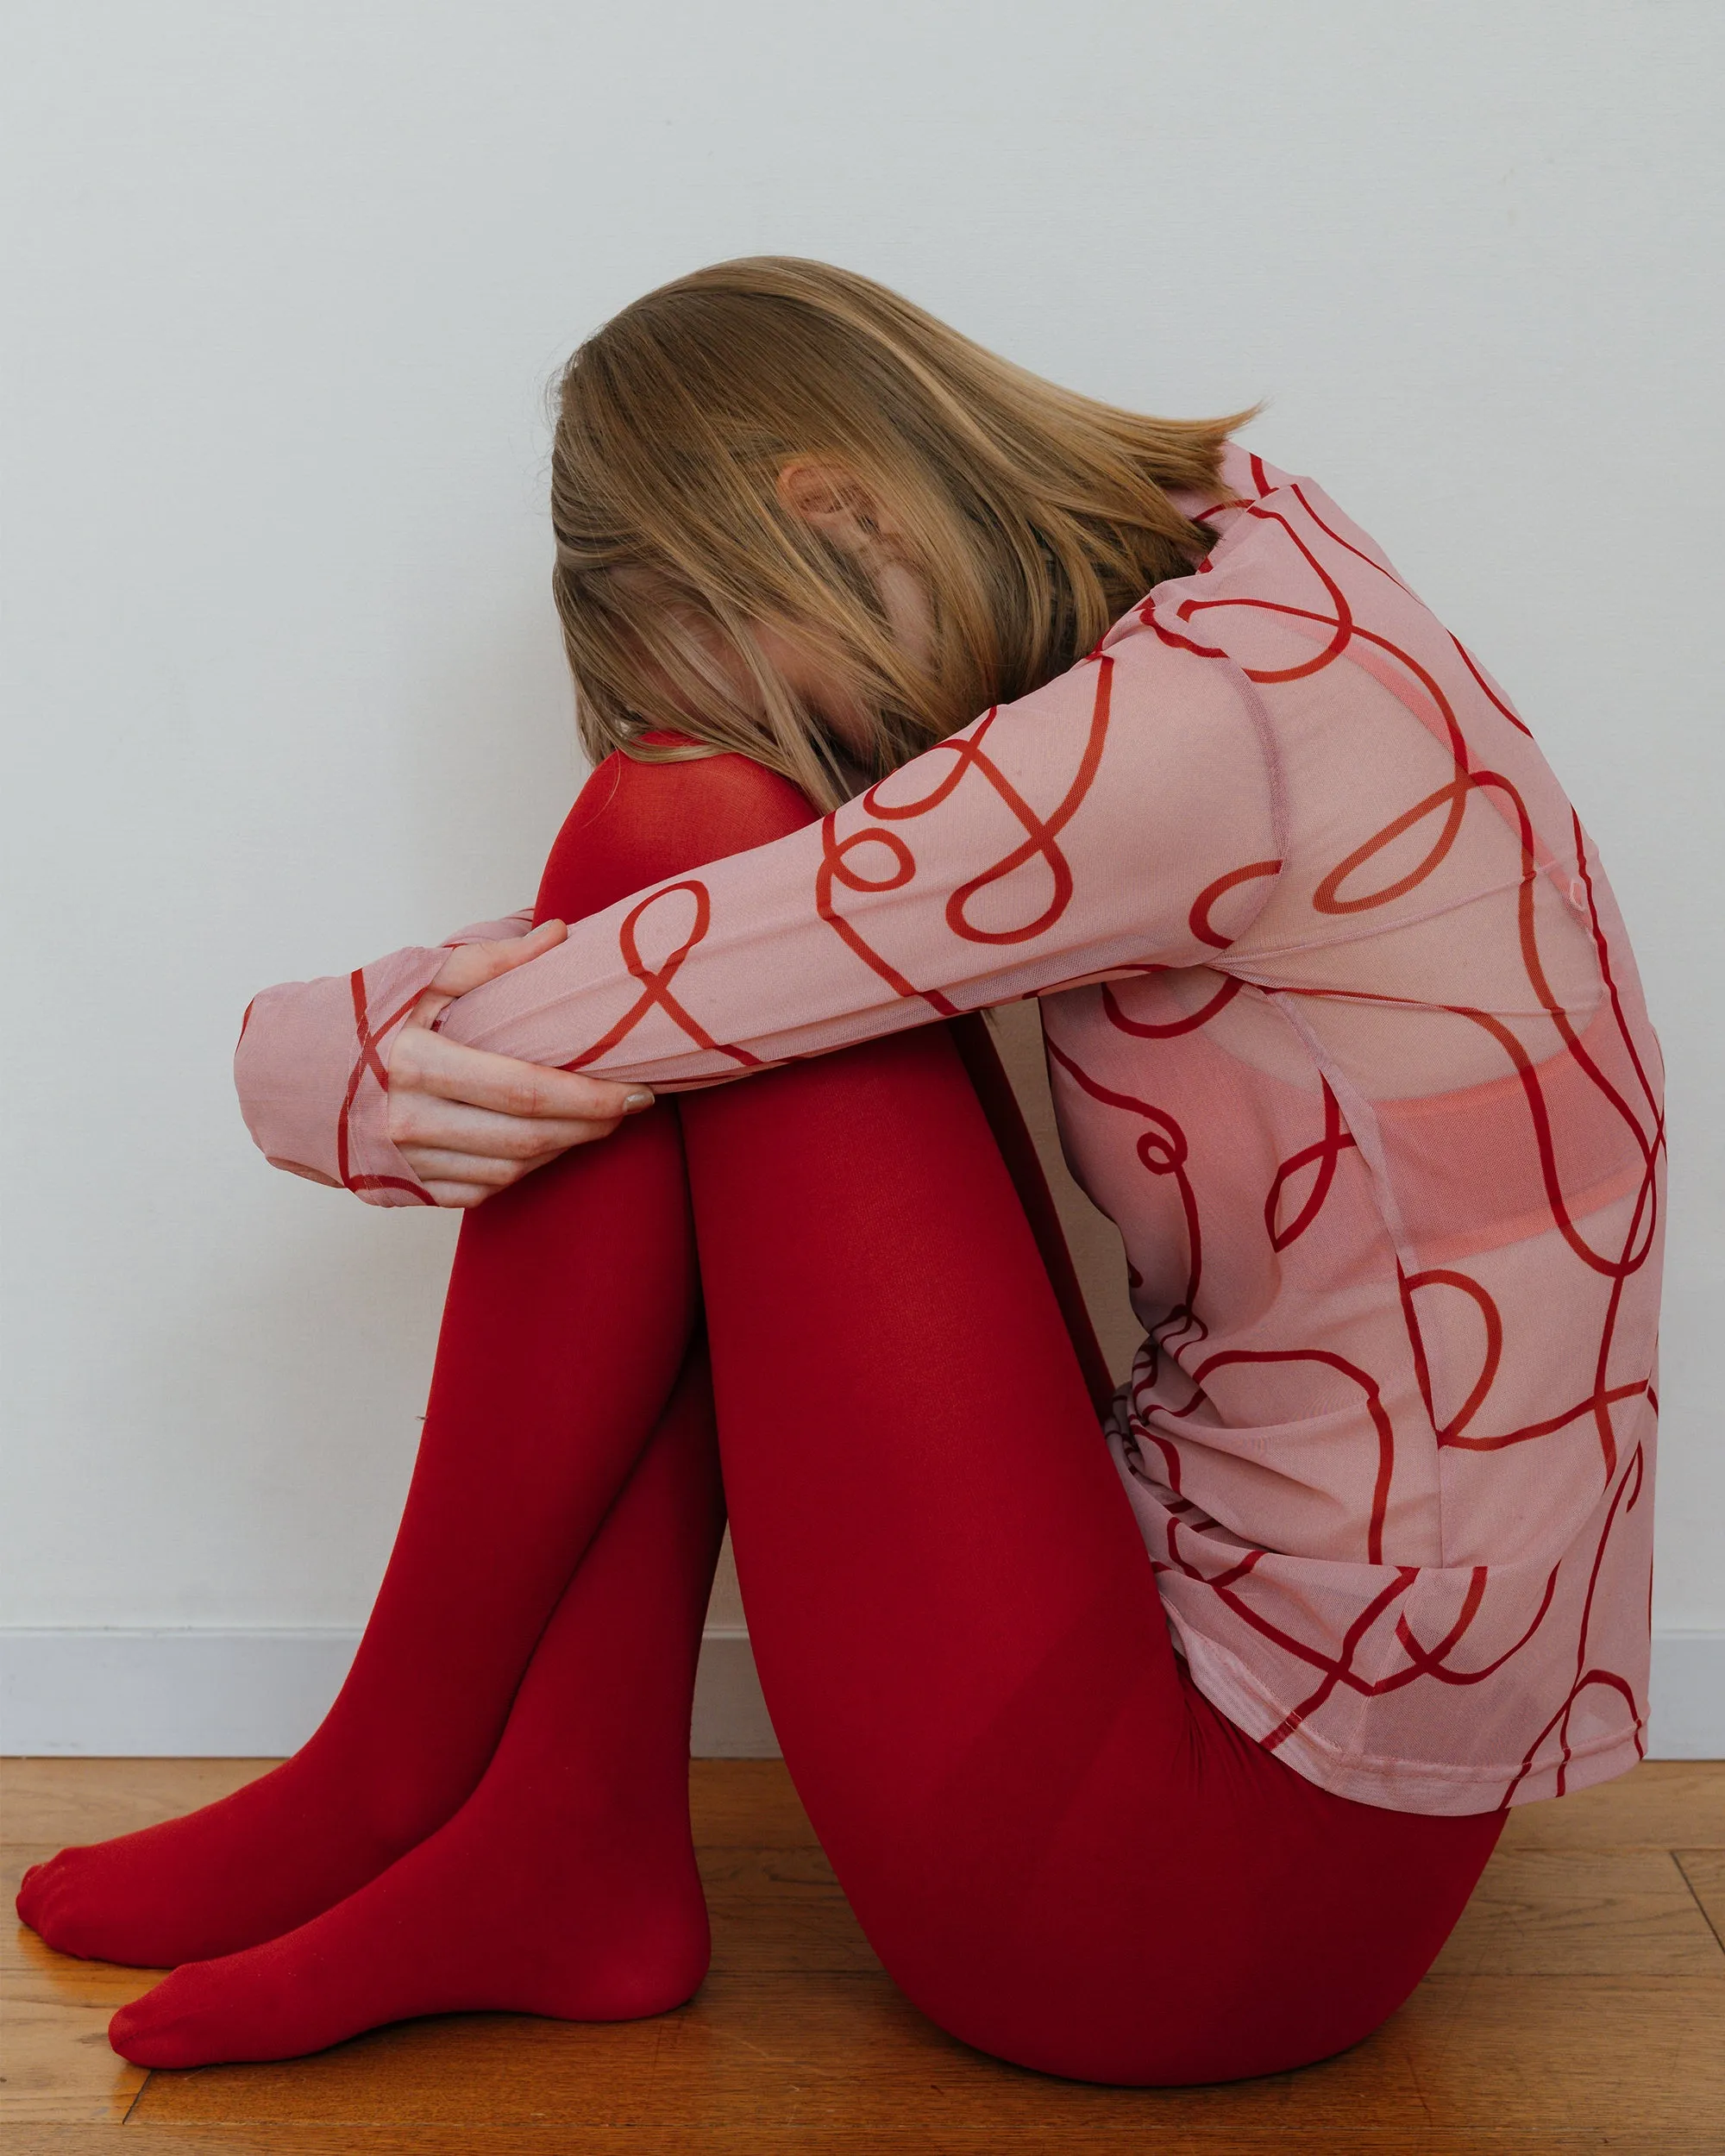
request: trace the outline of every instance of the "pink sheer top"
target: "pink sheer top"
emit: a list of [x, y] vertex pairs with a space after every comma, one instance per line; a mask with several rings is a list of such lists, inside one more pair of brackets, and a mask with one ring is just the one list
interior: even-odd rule
[[[1352, 1798], [1407, 1810], [1464, 1814], [1557, 1794], [1618, 1773], [1640, 1757], [1646, 1703], [1663, 1138], [1659, 1056], [1618, 912], [1581, 824], [1509, 701], [1320, 490], [1230, 449], [1231, 505], [1201, 509], [1222, 536], [1198, 572], [1157, 587], [1064, 676], [975, 722], [815, 825], [643, 892], [572, 928], [567, 943], [451, 1006], [449, 1035], [506, 1054], [674, 1089], [714, 1081], [985, 1005], [1038, 997], [1064, 1148], [1076, 1179], [1122, 1231], [1144, 1343], [1106, 1427], [1181, 1650], [1207, 1696], [1304, 1776]], [[421, 948], [339, 977], [268, 989], [250, 1009], [236, 1063], [247, 1122], [270, 1158], [388, 1205], [426, 1200], [385, 1130], [387, 1044], [445, 953]], [[526, 915], [462, 936], [518, 932]]]

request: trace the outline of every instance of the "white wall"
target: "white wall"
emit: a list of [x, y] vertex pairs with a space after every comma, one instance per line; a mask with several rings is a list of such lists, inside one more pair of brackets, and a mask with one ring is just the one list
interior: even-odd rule
[[10, 1463], [2, 1625], [39, 1626], [348, 1628], [367, 1607], [409, 1470], [453, 1222], [373, 1212], [265, 1169], [232, 1107], [227, 1057], [248, 993], [524, 901], [578, 774], [546, 581], [544, 385], [575, 340], [641, 289], [709, 259], [770, 249], [830, 257], [885, 279], [1032, 367], [1120, 401], [1178, 414], [1275, 398], [1255, 437], [1275, 460], [1318, 473], [1516, 693], [1602, 844], [1632, 924], [1672, 1069], [1673, 1196], [1658, 1615], [1665, 1629], [1725, 1631], [1725, 1449], [1719, 1438], [1725, 1161], [1718, 1107], [1721, 736], [1712, 649], [1720, 593], [1718, 91], [1725, 15], [1712, 1], [1233, 0], [855, 7], [806, 0], [624, 8], [590, 0], [12, 0], [5, 134], [11, 206], [4, 594], [10, 619], [6, 1226]]

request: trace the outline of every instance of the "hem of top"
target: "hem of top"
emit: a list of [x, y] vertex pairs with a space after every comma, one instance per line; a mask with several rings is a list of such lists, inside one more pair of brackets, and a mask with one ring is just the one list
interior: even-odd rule
[[[436, 1209], [436, 1200], [388, 1135], [388, 1066], [394, 1043], [416, 1004], [457, 945], [406, 946], [398, 956], [416, 961], [405, 977], [418, 981], [411, 999], [402, 994], [400, 982], [395, 987], [403, 1006], [394, 1022], [372, 1037], [372, 1045], [382, 1067], [382, 1075], [363, 1065], [347, 1111], [350, 1173], [344, 1187], [363, 1202], [381, 1208]], [[361, 981], [371, 968], [361, 968]], [[369, 983], [364, 988], [369, 1006]]]
[[[1302, 1724], [1271, 1755], [1314, 1784], [1346, 1799], [1386, 1809], [1432, 1815], [1475, 1815], [1571, 1794], [1627, 1773], [1644, 1758], [1641, 1720], [1556, 1760], [1526, 1767], [1521, 1761], [1472, 1764], [1410, 1760], [1345, 1752]], [[1180, 1645], [1195, 1687], [1217, 1710], [1257, 1743], [1287, 1719], [1288, 1705], [1273, 1701], [1226, 1646], [1194, 1630], [1185, 1616], [1173, 1613]]]

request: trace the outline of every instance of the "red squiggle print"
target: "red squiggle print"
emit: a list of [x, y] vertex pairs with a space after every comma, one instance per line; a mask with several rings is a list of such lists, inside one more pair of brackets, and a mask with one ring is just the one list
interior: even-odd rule
[[[869, 829], [853, 833], [841, 843], [837, 837], [837, 816], [829, 813], [822, 824], [823, 857], [816, 880], [816, 907], [820, 918], [834, 930], [850, 950], [904, 999], [923, 999], [940, 1017], [957, 1017], [959, 1008], [938, 991], [921, 992], [872, 945], [837, 908], [833, 897], [835, 883], [853, 891], [875, 893], [900, 889], [913, 881], [915, 862], [908, 847], [893, 833]], [[885, 847], [894, 865], [887, 875], [870, 881], [849, 865], [848, 856], [872, 844]]]
[[[1647, 1231], [1637, 1247], [1615, 1260], [1593, 1250], [1580, 1236], [1568, 1206], [1556, 1159], [1552, 1127], [1538, 1066], [1513, 1031], [1494, 1013], [1472, 1006], [1364, 993], [1278, 985], [1265, 993], [1316, 1000], [1336, 1000], [1445, 1012], [1475, 1023], [1499, 1044], [1522, 1087], [1534, 1130], [1537, 1157], [1553, 1222], [1575, 1253], [1591, 1269], [1610, 1278], [1639, 1269], [1647, 1261], [1653, 1244], [1655, 1224], [1650, 1213]], [[1566, 1020], [1560, 1031], [1574, 1060], [1623, 1119], [1646, 1163], [1642, 1193], [1650, 1204], [1656, 1202], [1652, 1175], [1664, 1129], [1661, 1120], [1654, 1139], [1647, 1138], [1622, 1096], [1589, 1056]]]
[[1151, 1336], [1166, 1348], [1182, 1331], [1192, 1331], [1197, 1342], [1207, 1337], [1208, 1329], [1197, 1317], [1195, 1305], [1202, 1275], [1202, 1237], [1197, 1201], [1187, 1169], [1189, 1150], [1184, 1132], [1170, 1116], [1151, 1104], [1102, 1086], [1052, 1041], [1047, 1043], [1048, 1054], [1091, 1098], [1142, 1117], [1151, 1126], [1137, 1139], [1135, 1150], [1141, 1165], [1151, 1175], [1173, 1176], [1180, 1198], [1188, 1231], [1189, 1267], [1183, 1294]]
[[1556, 1795], [1564, 1794], [1571, 1755], [1567, 1732], [1577, 1699], [1590, 1685], [1603, 1685], [1627, 1698], [1635, 1721], [1638, 1752], [1642, 1750], [1640, 1714], [1632, 1687], [1619, 1675], [1588, 1667], [1588, 1647], [1593, 1604], [1604, 1558], [1620, 1507], [1625, 1514], [1634, 1510], [1640, 1495], [1646, 1472], [1644, 1448], [1638, 1445], [1630, 1457], [1612, 1498], [1590, 1566], [1578, 1639], [1576, 1676], [1560, 1707], [1549, 1719], [1528, 1748], [1519, 1770], [1502, 1795], [1502, 1803], [1506, 1808], [1530, 1772], [1547, 1738], [1555, 1731], [1559, 1734], [1561, 1758], [1557, 1775]]
[[[711, 896], [705, 883], [693, 878], [659, 887], [640, 901], [625, 918], [619, 931], [620, 948], [630, 975], [643, 984], [643, 993], [630, 1010], [581, 1055], [561, 1067], [574, 1071], [586, 1067], [624, 1040], [653, 1008], [662, 1009], [697, 1047], [729, 1056], [739, 1069], [762, 1069], [761, 1058], [742, 1047], [721, 1045], [681, 1005], [671, 993], [670, 985], [691, 953], [706, 936], [711, 920]], [[695, 901], [694, 922], [687, 936], [656, 968], [641, 956], [637, 930], [643, 917], [663, 899], [680, 893], [689, 893]]]
[[1197, 1030], [1230, 1004], [1245, 986], [1237, 977], [1225, 977], [1216, 992], [1198, 1009], [1180, 1019], [1157, 1024], [1130, 1018], [1125, 1013], [1108, 983], [1100, 983], [1102, 1006], [1110, 1024], [1120, 1031], [1141, 1039], [1171, 1039]]
[[[1333, 1369], [1359, 1388], [1377, 1440], [1378, 1461], [1365, 1537], [1367, 1562], [1374, 1566], [1383, 1563], [1383, 1534], [1395, 1463], [1394, 1432], [1376, 1377], [1333, 1351], [1314, 1347], [1267, 1350], [1226, 1349], [1215, 1351], [1187, 1373], [1199, 1389], [1214, 1370], [1229, 1365], [1312, 1363]], [[1188, 1417], [1197, 1403], [1195, 1400], [1184, 1409], [1172, 1412]]]
[[[1500, 1081], [1480, 1086], [1478, 1174], [1505, 1183], [1496, 1213], [1488, 1194], [1478, 1204], [1477, 1225], [1460, 1217], [1446, 1230], [1435, 1199], [1447, 1169], [1459, 1189], [1466, 1163], [1444, 1157], [1448, 1133], [1465, 1143], [1463, 1094], [1385, 1116], [1374, 1144], [1372, 1175], [1427, 1177], [1409, 1216], [1434, 1250], [1463, 1262], [1395, 1263], [1412, 1375], [1431, 1426], [1425, 1442], [1479, 1459], [1592, 1423], [1603, 1493], [1611, 1493], [1595, 1551], [1573, 1675], [1504, 1796], [1509, 1802], [1536, 1773], [1541, 1792], [1566, 1786], [1572, 1716], [1578, 1699], [1609, 1693], [1623, 1702], [1638, 1727], [1637, 1675], [1588, 1644], [1607, 1548], [1615, 1548], [1639, 1496], [1645, 1454], [1622, 1435], [1627, 1411], [1656, 1413], [1644, 1285], [1634, 1302], [1635, 1359], [1625, 1369], [1620, 1324], [1631, 1288], [1655, 1263], [1659, 1212], [1658, 1170], [1666, 1146], [1655, 1046], [1640, 1012], [1630, 1012], [1603, 924], [1589, 849], [1578, 820], [1565, 805], [1569, 864], [1534, 826], [1527, 785], [1548, 782], [1537, 762], [1521, 761], [1530, 731], [1462, 643], [1427, 617], [1387, 565], [1358, 545], [1298, 483], [1274, 479], [1260, 465], [1251, 472], [1259, 498], [1238, 516], [1276, 529], [1288, 562], [1311, 582], [1314, 602], [1299, 603], [1295, 578], [1249, 581], [1224, 542], [1201, 585], [1182, 580], [1146, 599], [1137, 616], [1166, 645], [1218, 663], [1233, 660], [1201, 617], [1261, 612], [1314, 644], [1297, 663], [1240, 669], [1265, 688], [1306, 680], [1351, 657], [1402, 703], [1449, 751], [1454, 774], [1387, 816], [1374, 831], [1351, 832], [1342, 858], [1300, 863], [1314, 915], [1368, 917], [1420, 892], [1448, 861], [1459, 867], [1458, 891], [1480, 880], [1479, 848], [1464, 849], [1468, 811], [1477, 796], [1515, 835], [1520, 874], [1508, 884], [1521, 970], [1559, 1053], [1552, 1056], [1506, 995], [1502, 1010], [1385, 992], [1394, 980], [1322, 987], [1275, 976], [1275, 951], [1253, 960], [1252, 986], [1270, 996], [1397, 1007], [1477, 1030], [1492, 1042], [1526, 1116], [1509, 1125]], [[1238, 1624], [1231, 1651], [1252, 1666], [1247, 1638], [1256, 1635], [1321, 1672], [1314, 1690], [1298, 1701], [1266, 1741], [1283, 1745], [1338, 1688], [1368, 1698], [1417, 1687], [1424, 1681], [1476, 1689], [1526, 1657], [1544, 1670], [1559, 1583], [1574, 1564], [1586, 1564], [1583, 1550], [1556, 1561], [1508, 1638], [1494, 1614], [1494, 1576], [1484, 1564], [1473, 1568], [1440, 1637], [1428, 1642], [1406, 1608], [1393, 1617], [1400, 1666], [1366, 1677], [1356, 1665], [1382, 1616], [1406, 1600], [1414, 1573], [1405, 1569], [1375, 1589], [1337, 1643], [1273, 1615], [1284, 1560], [1273, 1553], [1242, 1577], [1242, 1558], [1229, 1549], [1226, 1574], [1206, 1576], [1216, 1561], [1204, 1515], [1182, 1494], [1182, 1472], [1205, 1458], [1202, 1416], [1236, 1420], [1208, 1401], [1201, 1372], [1189, 1354], [1178, 1359], [1194, 1392], [1164, 1386], [1154, 1340], [1135, 1371], [1130, 1470], [1156, 1492], [1173, 1582], [1208, 1587]], [[1589, 1384], [1566, 1398], [1550, 1392], [1513, 1427], [1491, 1427], [1490, 1407], [1513, 1368], [1518, 1398], [1526, 1396], [1529, 1326], [1525, 1280], [1500, 1258], [1490, 1289], [1465, 1257], [1469, 1247], [1496, 1250], [1524, 1238], [1535, 1248], [1548, 1219], [1557, 1238], [1605, 1296], [1589, 1304]], [[1278, 1165], [1263, 1206], [1273, 1250], [1313, 1232], [1349, 1140], [1327, 1084], [1324, 1136], [1292, 1148]], [[1603, 1022], [1573, 1013], [1553, 986], [1537, 904], [1542, 878], [1559, 891], [1570, 915], [1589, 925], [1608, 1008]], [[1110, 1031], [1160, 1040], [1194, 1032], [1233, 1000], [1224, 989], [1186, 1018], [1152, 1031], [1101, 1000]], [[1459, 1389], [1439, 1403], [1426, 1330], [1442, 1340]], [[1478, 1314], [1477, 1362], [1458, 1343], [1476, 1337], [1442, 1299], [1458, 1296]], [[1553, 1484], [1574, 1495], [1572, 1448], [1552, 1457]], [[1490, 1651], [1463, 1668], [1457, 1657], [1485, 1633]], [[1298, 1175], [1310, 1173], [1305, 1201], [1296, 1212], [1289, 1188]], [[1371, 1074], [1343, 1063], [1370, 1100]], [[1396, 1453], [1379, 1425], [1380, 1471]], [[1202, 1614], [1184, 1603], [1182, 1620], [1205, 1632]], [[1381, 585], [1386, 602], [1372, 612], [1371, 585]], [[1394, 870], [1372, 874], [1398, 848]], [[1546, 1757], [1555, 1731], [1561, 1762]]]
[[350, 988], [354, 1019], [358, 1051], [348, 1076], [336, 1119], [336, 1140], [338, 1175], [343, 1187], [356, 1193], [385, 1188], [402, 1192], [413, 1202], [432, 1206], [436, 1201], [417, 1182], [396, 1176], [352, 1173], [350, 1157], [350, 1123], [361, 1085], [368, 1071], [384, 1093], [388, 1091], [388, 1072], [379, 1050], [379, 1043], [407, 1016], [419, 999], [417, 993], [374, 1028], [371, 1022], [362, 968], [350, 974]]
[[[1312, 902], [1317, 912], [1335, 914], [1358, 913], [1389, 904], [1425, 881], [1447, 856], [1462, 828], [1471, 780], [1464, 774], [1414, 804], [1355, 849], [1321, 879], [1313, 893]], [[1424, 858], [1399, 879], [1371, 893], [1347, 899], [1339, 895], [1342, 882], [1400, 837], [1442, 808], [1445, 812], [1443, 824]]]
[[1480, 690], [1497, 712], [1521, 734], [1531, 739], [1532, 731], [1510, 705], [1499, 695], [1465, 646], [1452, 633], [1450, 640]]
[[1466, 1601], [1458, 1623], [1436, 1647], [1427, 1651], [1418, 1641], [1404, 1614], [1398, 1615], [1396, 1629], [1398, 1642], [1410, 1658], [1407, 1668], [1379, 1681], [1373, 1689], [1379, 1694], [1401, 1688], [1419, 1677], [1428, 1676], [1452, 1686], [1471, 1686], [1485, 1682], [1525, 1649], [1541, 1626], [1553, 1601], [1561, 1568], [1553, 1565], [1535, 1614], [1521, 1634], [1496, 1658], [1475, 1670], [1458, 1670], [1448, 1666], [1443, 1658], [1458, 1645], [1482, 1608], [1489, 1567], [1475, 1567]]
[[[1266, 1749], [1273, 1751], [1288, 1739], [1300, 1726], [1323, 1705], [1338, 1685], [1351, 1679], [1352, 1662], [1369, 1631], [1379, 1616], [1413, 1587], [1420, 1576], [1415, 1568], [1400, 1567], [1395, 1576], [1362, 1610], [1344, 1635], [1340, 1657], [1327, 1664], [1320, 1684], [1286, 1714], [1282, 1721], [1261, 1740]], [[1370, 1689], [1366, 1685], [1356, 1685], [1355, 1689]]]
[[[1110, 718], [1114, 661], [1103, 655], [1095, 660], [1097, 673], [1088, 728], [1076, 771], [1059, 801], [1046, 816], [1038, 814], [984, 746], [999, 712], [993, 707], [969, 732], [935, 745], [924, 761], [949, 755], [952, 761], [928, 791], [914, 800], [882, 800], [881, 780], [862, 796], [862, 806], [881, 824], [914, 822], [944, 805], [972, 773], [978, 774], [1022, 827], [1025, 839], [952, 891], [944, 906], [946, 925], [970, 943], [1006, 945], [1026, 943], [1042, 936], [1061, 918], [1071, 901], [1072, 868], [1057, 840], [1090, 790], [1103, 753]], [[837, 908], [835, 887], [874, 894], [903, 888], [914, 881], [918, 866], [910, 847], [892, 830], [868, 826], [839, 841], [835, 815], [823, 823], [823, 857], [816, 882], [816, 911], [855, 953], [903, 998], [922, 998], [939, 1016], [957, 1016], [958, 1007], [940, 992], [919, 990]], [[983, 930], [969, 920], [968, 909], [975, 897], [1038, 857], [1048, 867], [1053, 888], [1047, 905], [1033, 918], [1007, 929]], [[850, 867], [849, 856], [873, 844], [886, 848], [893, 866], [885, 876], [869, 880]]]
[[1198, 896], [1189, 911], [1189, 924], [1195, 938], [1217, 949], [1226, 950], [1232, 939], [1215, 931], [1209, 918], [1214, 907], [1228, 892], [1252, 880], [1278, 874], [1283, 863], [1279, 859], [1249, 863], [1212, 881]]
[[[1356, 1142], [1343, 1124], [1339, 1106], [1327, 1080], [1322, 1084], [1325, 1123], [1322, 1138], [1279, 1163], [1264, 1201], [1264, 1219], [1272, 1248], [1281, 1252], [1304, 1234], [1317, 1218], [1332, 1186], [1339, 1154]], [[1315, 1163], [1317, 1171], [1304, 1206], [1288, 1227], [1277, 1229], [1276, 1221], [1283, 1187], [1291, 1176]]]

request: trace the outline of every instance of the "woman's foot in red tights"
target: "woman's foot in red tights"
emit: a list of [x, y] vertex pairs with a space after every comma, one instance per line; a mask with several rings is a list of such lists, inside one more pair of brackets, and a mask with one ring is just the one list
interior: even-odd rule
[[59, 1952], [144, 1966], [166, 1966], [228, 1953], [292, 1928], [359, 1888], [452, 1816], [484, 1774], [536, 1640], [668, 1395], [697, 1317], [693, 1273], [668, 1269], [666, 1255], [686, 1240], [683, 1173], [674, 1122], [649, 1114], [492, 1200], [462, 1223], [425, 1429], [397, 1544], [351, 1673], [325, 1721], [299, 1753], [254, 1783], [186, 1817], [59, 1856], [28, 1873], [17, 1902], [22, 1918]]
[[494, 1758], [474, 1795], [445, 1826], [327, 1914], [248, 1952], [187, 1965], [113, 2019], [114, 2047], [135, 2062], [157, 2067], [289, 2057], [317, 2050], [384, 2022], [441, 2012], [498, 2009], [593, 2021], [659, 2014], [687, 1999], [703, 1978], [710, 1950], [706, 1914], [692, 1847], [687, 1797], [689, 1708], [700, 1628], [724, 1518], [705, 1355], [697, 1349], [657, 1432], [564, 1595], [532, 1662]]

